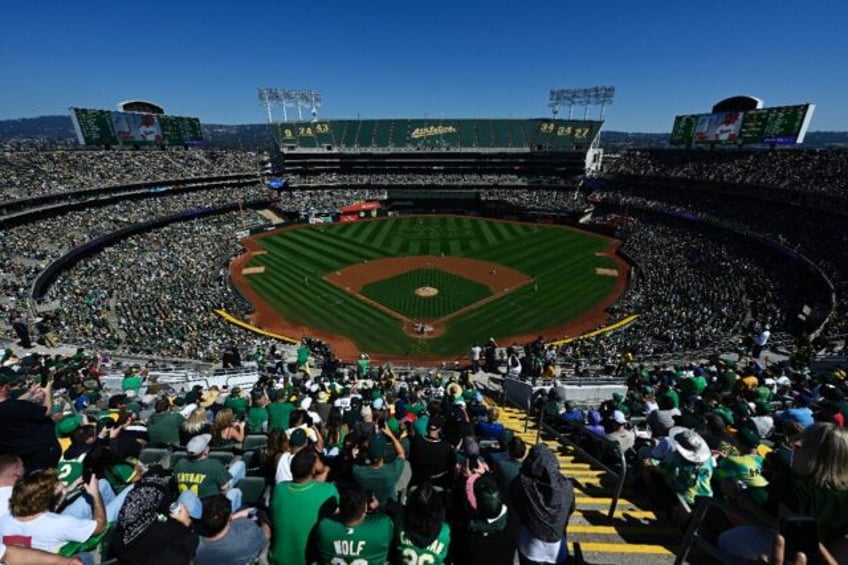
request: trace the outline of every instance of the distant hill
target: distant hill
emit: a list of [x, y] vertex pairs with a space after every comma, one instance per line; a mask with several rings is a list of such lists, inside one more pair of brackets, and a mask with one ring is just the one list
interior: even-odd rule
[[[57, 115], [9, 120], [0, 120], [0, 144], [13, 148], [35, 148], [72, 147], [77, 145], [76, 139], [70, 116]], [[251, 150], [261, 150], [271, 147], [272, 141], [269, 128], [264, 124], [228, 125], [203, 124], [204, 137], [209, 141], [210, 146], [220, 148], [235, 148]], [[669, 133], [650, 133], [603, 131], [601, 135], [602, 146], [608, 151], [618, 151], [631, 148], [652, 148], [668, 146]], [[813, 148], [835, 146], [848, 148], [848, 132], [838, 132], [816, 131], [807, 134], [804, 146]]]

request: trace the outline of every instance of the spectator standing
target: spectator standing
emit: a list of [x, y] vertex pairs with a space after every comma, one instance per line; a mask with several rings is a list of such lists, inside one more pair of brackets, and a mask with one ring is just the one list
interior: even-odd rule
[[547, 563], [560, 564], [568, 561], [568, 549], [566, 543], [566, 529], [569, 519], [575, 508], [575, 498], [571, 484], [560, 472], [555, 454], [545, 444], [538, 444], [532, 447], [523, 463], [518, 476], [510, 486], [509, 500], [517, 511], [521, 525], [518, 544], [519, 559], [522, 564]]
[[357, 486], [351, 486], [342, 491], [340, 499], [338, 516], [324, 518], [319, 522], [316, 532], [316, 540], [320, 557], [319, 562], [324, 565], [334, 565], [340, 562], [353, 562], [371, 565], [383, 565], [387, 560], [393, 540], [394, 527], [390, 518], [383, 514], [368, 514], [369, 506], [374, 500], [369, 501], [364, 490]]
[[492, 453], [488, 458], [491, 467], [497, 479], [499, 487], [502, 492], [507, 492], [509, 486], [518, 475], [527, 450], [525, 442], [520, 437], [516, 436], [508, 442], [506, 452], [497, 453]]
[[445, 522], [445, 510], [441, 495], [435, 491], [430, 483], [425, 483], [410, 494], [408, 501], [397, 527], [397, 563], [427, 563], [433, 565], [442, 565], [446, 559], [451, 538], [450, 526]]
[[491, 476], [483, 475], [473, 483], [473, 502], [469, 496], [471, 511], [467, 521], [451, 532], [454, 539], [452, 550], [453, 562], [471, 565], [513, 565], [521, 527], [516, 511], [502, 502], [502, 495]]
[[434, 415], [429, 418], [426, 429], [426, 435], [415, 435], [410, 444], [410, 461], [412, 473], [411, 485], [419, 485], [427, 481], [444, 488], [449, 488], [452, 480], [452, 474], [456, 461], [453, 447], [440, 436], [444, 418], [440, 415]]
[[240, 387], [237, 386], [232, 388], [223, 406], [232, 410], [236, 417], [240, 418], [245, 416], [247, 412], [249, 403], [247, 398], [244, 396]]
[[[356, 482], [362, 489], [373, 492], [380, 509], [385, 510], [389, 502], [397, 502], [397, 494], [399, 489], [403, 489], [406, 485], [398, 484], [406, 464], [403, 446], [387, 426], [376, 430], [376, 434], [370, 437], [368, 448], [369, 465], [353, 465], [353, 475]], [[389, 462], [385, 461], [387, 443], [386, 438], [391, 442], [395, 455], [394, 459]]]
[[269, 431], [276, 430], [287, 430], [290, 426], [290, 418], [292, 413], [296, 408], [295, 404], [289, 400], [289, 396], [285, 389], [278, 389], [275, 393], [274, 402], [268, 405], [268, 412], [269, 416], [268, 427]]
[[251, 405], [248, 411], [247, 418], [247, 427], [248, 433], [255, 434], [260, 434], [268, 431], [268, 421], [269, 417], [267, 408], [269, 404], [268, 396], [264, 390], [254, 390]]
[[757, 333], [753, 340], [752, 355], [755, 359], [758, 359], [763, 351], [766, 347], [771, 336], [770, 325], [766, 324], [761, 331]]
[[471, 368], [471, 373], [476, 374], [480, 369], [480, 362], [483, 349], [475, 340], [470, 350]]
[[324, 475], [315, 475], [318, 468], [318, 457], [314, 450], [306, 449], [301, 451], [293, 458], [291, 467], [293, 480], [278, 484], [274, 490], [271, 505], [271, 518], [274, 535], [272, 550], [274, 559], [278, 564], [291, 565], [305, 565], [311, 561], [307, 556], [307, 545], [312, 530], [323, 517], [331, 515], [335, 511], [339, 498], [339, 492], [334, 484], [324, 482]]
[[13, 384], [22, 382], [11, 370], [7, 369], [0, 376], [0, 452], [16, 454], [21, 457], [28, 472], [40, 469], [55, 468], [61, 456], [61, 451], [56, 436], [54, 423], [50, 418], [52, 411], [52, 379], [47, 382], [45, 388], [35, 385], [31, 386], [25, 393], [14, 399], [11, 394]]

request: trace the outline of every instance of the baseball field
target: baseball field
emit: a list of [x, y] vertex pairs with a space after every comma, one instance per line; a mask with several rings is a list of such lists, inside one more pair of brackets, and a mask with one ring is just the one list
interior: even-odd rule
[[472, 343], [493, 337], [500, 342], [527, 341], [541, 335], [551, 340], [593, 329], [605, 321], [604, 311], [623, 291], [628, 265], [614, 254], [618, 241], [567, 227], [455, 216], [408, 216], [346, 223], [295, 226], [244, 240], [247, 253], [234, 262], [231, 271], [234, 281], [257, 309], [250, 320], [257, 326], [295, 338], [308, 334], [329, 340], [342, 357], [360, 351], [384, 358], [450, 358], [465, 355]]

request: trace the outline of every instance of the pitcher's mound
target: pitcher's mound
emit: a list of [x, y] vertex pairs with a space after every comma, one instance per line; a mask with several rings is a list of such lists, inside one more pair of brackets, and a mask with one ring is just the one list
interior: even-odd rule
[[417, 288], [414, 292], [417, 296], [422, 297], [431, 297], [436, 296], [439, 292], [437, 288], [427, 286]]

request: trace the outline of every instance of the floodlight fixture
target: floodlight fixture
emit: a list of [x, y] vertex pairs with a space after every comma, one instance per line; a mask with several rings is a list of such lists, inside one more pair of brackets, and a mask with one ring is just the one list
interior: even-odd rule
[[586, 88], [550, 89], [549, 106], [553, 109], [555, 118], [559, 110], [560, 106], [565, 105], [568, 109], [568, 119], [572, 119], [574, 106], [584, 106], [584, 120], [588, 119], [589, 109], [592, 106], [600, 106], [600, 119], [603, 120], [605, 106], [612, 104], [615, 92], [615, 87], [611, 86], [595, 86]]
[[273, 89], [269, 88], [257, 87], [257, 95], [261, 106], [262, 106], [266, 109], [268, 122], [270, 125], [273, 121], [272, 112], [272, 106], [275, 101]]

